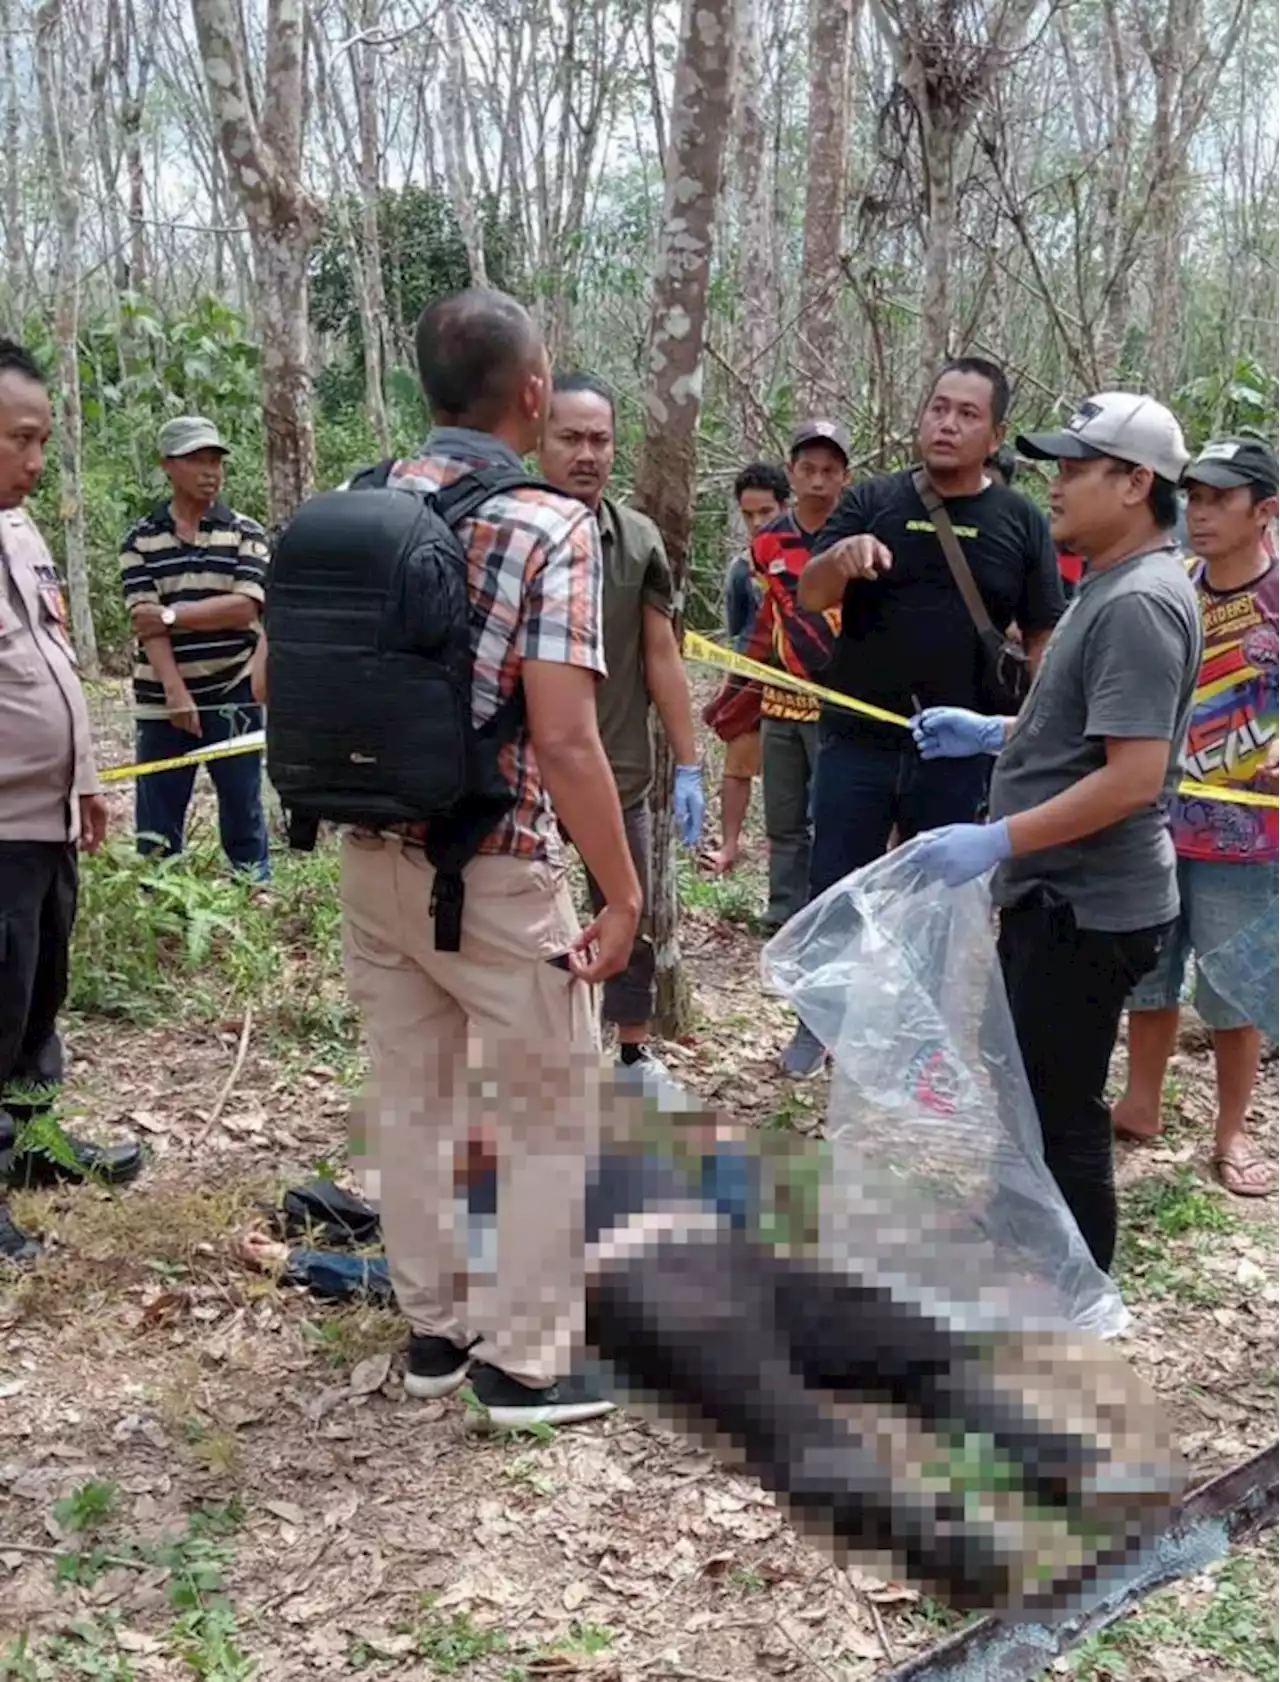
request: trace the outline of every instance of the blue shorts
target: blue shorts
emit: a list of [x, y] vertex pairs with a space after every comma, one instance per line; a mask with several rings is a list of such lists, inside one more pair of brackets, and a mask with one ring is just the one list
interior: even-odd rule
[[[1164, 945], [1156, 965], [1129, 995], [1128, 1008], [1132, 1011], [1168, 1009], [1178, 1006], [1182, 999], [1188, 957], [1212, 954], [1270, 911], [1274, 917], [1277, 898], [1277, 866], [1268, 864], [1223, 862], [1179, 858], [1177, 868], [1181, 904], [1178, 920]], [[1209, 1029], [1230, 1030], [1250, 1025], [1250, 1019], [1214, 989], [1198, 969], [1191, 1002]]]

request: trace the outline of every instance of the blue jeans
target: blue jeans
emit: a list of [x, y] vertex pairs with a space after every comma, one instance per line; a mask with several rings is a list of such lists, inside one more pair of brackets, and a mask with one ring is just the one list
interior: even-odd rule
[[[248, 753], [210, 761], [207, 767], [217, 792], [220, 836], [225, 853], [233, 865], [251, 872], [262, 881], [270, 876], [268, 832], [261, 793], [261, 754]], [[224, 741], [262, 728], [262, 708], [252, 704], [249, 680], [245, 679], [221, 697], [223, 710], [200, 712], [202, 735], [197, 738], [177, 728], [166, 718], [141, 718], [135, 727], [138, 763], [180, 757], [198, 747]], [[183, 851], [186, 816], [199, 766], [191, 766], [139, 777], [135, 786], [135, 824], [139, 853]]]
[[[1233, 1030], [1251, 1025], [1261, 1012], [1248, 1006], [1250, 970], [1261, 969], [1255, 980], [1262, 980], [1267, 966], [1258, 965], [1268, 933], [1274, 942], [1277, 894], [1277, 869], [1273, 864], [1179, 858], [1178, 865], [1180, 916], [1154, 967], [1129, 996], [1128, 1009], [1139, 1012], [1175, 1008], [1180, 1004], [1188, 960], [1194, 954], [1196, 961], [1194, 1008], [1211, 1030]], [[1245, 951], [1229, 954], [1226, 963], [1211, 961], [1242, 935]], [[1274, 979], [1266, 979], [1260, 1000], [1275, 1003]], [[1246, 933], [1257, 925], [1256, 938]]]
[[907, 840], [928, 829], [975, 820], [986, 795], [992, 760], [986, 755], [963, 759], [923, 760], [909, 739], [900, 747], [881, 745], [833, 731], [823, 724], [815, 775], [813, 800], [814, 834], [810, 872], [810, 898], [816, 897], [845, 876], [882, 856], [896, 824], [899, 840]]

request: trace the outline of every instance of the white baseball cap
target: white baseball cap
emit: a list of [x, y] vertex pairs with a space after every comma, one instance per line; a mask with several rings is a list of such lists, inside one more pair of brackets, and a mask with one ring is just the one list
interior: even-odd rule
[[1062, 431], [1019, 435], [1016, 440], [1018, 451], [1035, 459], [1090, 459], [1108, 457], [1148, 469], [1176, 485], [1190, 459], [1178, 421], [1169, 409], [1150, 397], [1124, 392], [1103, 392], [1081, 401]]

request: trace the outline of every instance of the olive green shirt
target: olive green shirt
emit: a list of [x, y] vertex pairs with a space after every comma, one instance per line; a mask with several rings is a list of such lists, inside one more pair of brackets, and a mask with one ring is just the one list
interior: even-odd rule
[[652, 779], [652, 744], [650, 728], [650, 699], [645, 678], [643, 632], [645, 607], [654, 607], [670, 619], [674, 614], [673, 579], [659, 530], [646, 516], [604, 497], [598, 515], [604, 564], [603, 625], [607, 676], [597, 687], [599, 732], [614, 775], [623, 810], [639, 804], [647, 797]]

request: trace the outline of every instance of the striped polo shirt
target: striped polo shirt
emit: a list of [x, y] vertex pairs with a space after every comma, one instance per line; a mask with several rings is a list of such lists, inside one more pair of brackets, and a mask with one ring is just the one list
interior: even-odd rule
[[[122, 583], [127, 608], [145, 601], [167, 608], [229, 594], [243, 594], [262, 605], [270, 549], [262, 526], [216, 501], [203, 516], [194, 543], [188, 544], [177, 532], [168, 500], [140, 520], [127, 535], [121, 553]], [[256, 627], [241, 630], [195, 631], [172, 630], [170, 637], [177, 666], [195, 703], [214, 702], [247, 675], [259, 634]], [[138, 705], [163, 705], [164, 690], [139, 643], [134, 670], [134, 695]]]

